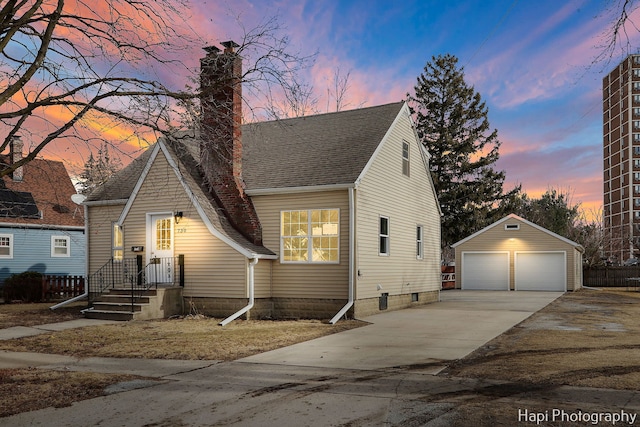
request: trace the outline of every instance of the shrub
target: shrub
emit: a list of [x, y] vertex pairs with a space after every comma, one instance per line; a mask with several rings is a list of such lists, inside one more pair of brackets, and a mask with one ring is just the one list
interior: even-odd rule
[[40, 302], [42, 299], [42, 274], [34, 271], [28, 271], [23, 273], [13, 274], [5, 280], [3, 290], [4, 301], [8, 303], [12, 301], [35, 302]]

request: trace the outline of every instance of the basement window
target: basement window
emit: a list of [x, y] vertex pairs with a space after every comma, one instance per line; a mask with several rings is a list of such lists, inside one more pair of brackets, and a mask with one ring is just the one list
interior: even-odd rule
[[518, 230], [520, 229], [520, 225], [518, 224], [505, 224], [505, 230], [509, 231], [510, 230]]

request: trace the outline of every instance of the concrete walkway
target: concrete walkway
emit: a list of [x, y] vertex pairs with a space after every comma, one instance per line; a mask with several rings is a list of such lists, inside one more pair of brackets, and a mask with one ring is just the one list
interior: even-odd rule
[[[365, 318], [369, 325], [241, 359], [237, 362], [246, 363], [343, 369], [372, 370], [409, 367], [413, 370], [428, 374], [436, 374], [444, 368], [446, 361], [462, 358], [487, 342], [514, 326], [562, 295], [558, 292], [445, 291], [441, 293], [441, 302], [403, 310], [386, 312]], [[138, 359], [93, 358], [79, 359], [67, 356], [36, 353], [17, 353], [0, 351], [0, 369], [35, 366], [51, 368], [101, 372], [132, 373], [153, 377], [161, 377], [173, 372], [196, 369], [218, 363], [217, 361], [145, 361]], [[17, 327], [0, 330], [0, 340], [11, 339], [67, 329], [118, 322], [89, 319], [78, 319], [71, 321], [28, 327]]]
[[362, 319], [372, 324], [366, 326], [241, 359], [241, 362], [332, 368], [373, 370], [389, 368], [408, 367], [428, 373], [437, 373], [446, 366], [443, 362], [461, 358], [535, 313], [562, 295], [560, 292], [511, 292], [489, 291], [462, 291], [453, 290], [441, 292], [441, 302], [408, 309], [381, 313]]

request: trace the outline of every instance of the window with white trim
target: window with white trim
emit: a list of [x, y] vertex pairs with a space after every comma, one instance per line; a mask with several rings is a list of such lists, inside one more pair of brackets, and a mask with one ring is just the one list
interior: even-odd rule
[[423, 226], [419, 225], [416, 228], [416, 258], [419, 259], [423, 259], [423, 252], [424, 248], [423, 243]]
[[408, 176], [410, 176], [410, 152], [409, 143], [403, 140], [402, 145], [402, 171], [403, 175]]
[[51, 236], [51, 257], [70, 257], [70, 237], [66, 236]]
[[286, 263], [339, 263], [339, 209], [314, 209], [310, 210], [281, 211], [281, 262]]
[[112, 257], [114, 261], [123, 261], [124, 249], [123, 242], [124, 244], [123, 235], [123, 226], [118, 224], [114, 222], [112, 228]]
[[380, 216], [379, 221], [379, 255], [384, 256], [388, 256], [390, 253], [390, 230], [389, 219], [388, 217]]
[[0, 234], [0, 258], [10, 259], [13, 258], [13, 234]]

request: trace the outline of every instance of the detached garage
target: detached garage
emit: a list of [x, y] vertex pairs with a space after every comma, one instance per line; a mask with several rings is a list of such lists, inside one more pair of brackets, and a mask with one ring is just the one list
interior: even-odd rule
[[582, 255], [584, 251], [582, 246], [526, 220], [514, 214], [512, 214], [454, 244], [456, 263], [456, 288], [479, 290], [527, 290], [550, 291], [571, 291], [579, 289], [582, 285]]

